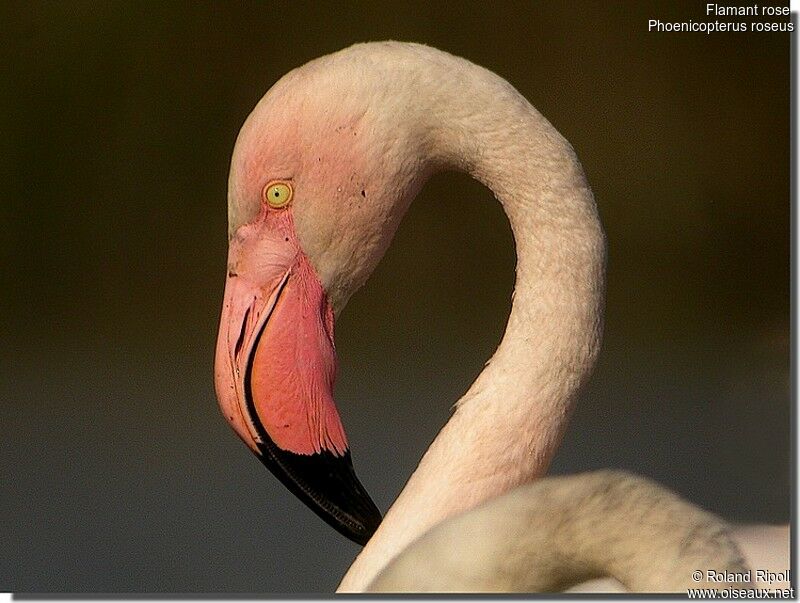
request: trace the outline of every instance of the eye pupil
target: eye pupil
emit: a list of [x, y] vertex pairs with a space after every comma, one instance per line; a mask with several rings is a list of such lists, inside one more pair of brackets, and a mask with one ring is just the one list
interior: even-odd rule
[[267, 184], [263, 190], [263, 200], [269, 204], [269, 206], [275, 209], [280, 209], [288, 205], [292, 198], [292, 188], [289, 182], [274, 181]]

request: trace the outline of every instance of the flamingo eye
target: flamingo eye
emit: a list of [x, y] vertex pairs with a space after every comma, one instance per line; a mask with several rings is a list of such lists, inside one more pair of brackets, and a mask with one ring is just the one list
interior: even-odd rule
[[265, 186], [263, 194], [266, 201], [271, 208], [279, 209], [287, 206], [291, 200], [293, 195], [293, 191], [290, 183], [285, 181], [274, 181], [269, 183]]

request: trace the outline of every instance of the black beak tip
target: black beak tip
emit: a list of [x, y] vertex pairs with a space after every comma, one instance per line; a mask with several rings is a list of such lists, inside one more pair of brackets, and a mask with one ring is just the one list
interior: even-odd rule
[[362, 546], [368, 542], [382, 521], [381, 513], [355, 474], [349, 450], [342, 457], [326, 451], [309, 455], [302, 455], [282, 450], [273, 441], [262, 434], [263, 443], [259, 446], [261, 453], [260, 460], [284, 485], [313, 511], [344, 536]]
[[358, 505], [352, 507], [349, 515], [354, 519], [355, 523], [350, 530], [342, 528], [323, 517], [331, 525], [352, 541], [363, 546], [366, 545], [378, 528], [382, 520], [382, 516], [379, 510], [368, 494], [363, 488], [359, 482], [358, 484], [362, 492], [360, 496], [354, 492], [353, 494], [357, 496], [360, 500]]

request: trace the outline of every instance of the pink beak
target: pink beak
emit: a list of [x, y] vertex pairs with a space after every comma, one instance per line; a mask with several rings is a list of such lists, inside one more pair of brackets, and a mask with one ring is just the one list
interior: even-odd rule
[[215, 362], [215, 384], [221, 410], [235, 431], [262, 461], [289, 489], [327, 522], [347, 537], [361, 544], [367, 543], [381, 521], [380, 513], [354, 473], [347, 441], [332, 395], [336, 372], [336, 359], [333, 335], [333, 312], [313, 267], [297, 242], [290, 210], [280, 212], [264, 211], [257, 221], [240, 229], [230, 244], [228, 270]]

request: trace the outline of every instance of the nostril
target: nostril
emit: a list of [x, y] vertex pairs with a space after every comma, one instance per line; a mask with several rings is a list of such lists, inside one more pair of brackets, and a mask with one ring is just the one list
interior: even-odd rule
[[245, 335], [246, 328], [248, 321], [251, 308], [248, 307], [244, 315], [239, 335], [234, 348], [234, 356], [237, 366], [239, 362], [240, 354], [243, 344]]

